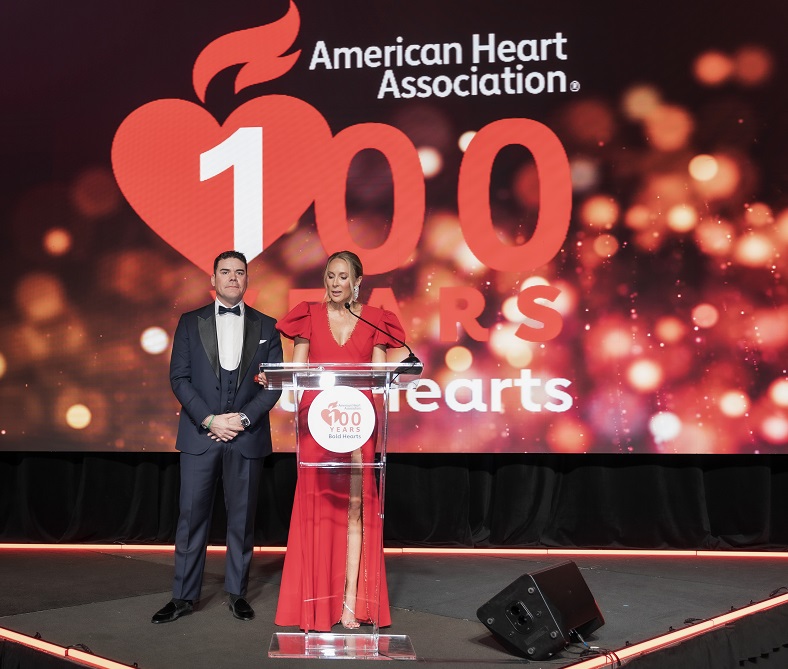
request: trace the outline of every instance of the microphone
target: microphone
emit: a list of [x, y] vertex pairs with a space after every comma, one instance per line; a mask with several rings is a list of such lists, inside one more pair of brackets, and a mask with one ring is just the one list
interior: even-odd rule
[[354, 317], [369, 325], [376, 330], [386, 335], [403, 346], [408, 350], [409, 354], [405, 359], [401, 361], [400, 366], [392, 372], [396, 375], [407, 373], [420, 374], [423, 370], [423, 364], [413, 352], [411, 348], [403, 341], [394, 336], [360, 316], [354, 313], [351, 309], [351, 304], [347, 302], [343, 305]]

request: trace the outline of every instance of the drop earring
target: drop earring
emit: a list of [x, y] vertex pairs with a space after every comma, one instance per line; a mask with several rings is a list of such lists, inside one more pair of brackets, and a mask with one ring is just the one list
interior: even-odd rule
[[353, 291], [353, 301], [356, 302], [358, 301], [359, 293], [359, 286], [358, 284], [354, 286]]

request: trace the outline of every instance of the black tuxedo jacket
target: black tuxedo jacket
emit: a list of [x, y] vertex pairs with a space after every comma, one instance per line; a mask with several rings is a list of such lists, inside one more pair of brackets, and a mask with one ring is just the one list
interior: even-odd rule
[[[214, 442], [200, 423], [209, 415], [223, 413], [219, 380], [220, 370], [216, 325], [215, 304], [182, 314], [174, 336], [170, 369], [170, 380], [173, 391], [182, 406], [176, 443], [177, 450], [196, 455], [204, 453]], [[238, 386], [232, 411], [245, 413], [252, 424], [233, 440], [244, 457], [259, 458], [272, 452], [269, 414], [282, 392], [264, 389], [252, 379], [258, 373], [260, 362], [274, 363], [283, 361], [281, 339], [273, 318], [245, 305], [244, 310], [244, 339], [238, 378]]]

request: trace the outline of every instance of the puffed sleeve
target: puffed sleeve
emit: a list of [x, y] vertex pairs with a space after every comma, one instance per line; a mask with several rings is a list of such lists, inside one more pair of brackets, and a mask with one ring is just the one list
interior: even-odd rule
[[295, 306], [292, 310], [276, 323], [276, 328], [286, 337], [290, 339], [297, 337], [301, 337], [307, 339], [311, 339], [311, 316], [309, 303], [304, 301]]
[[405, 332], [397, 317], [393, 312], [381, 308], [382, 314], [378, 325], [381, 329], [389, 333], [391, 337], [387, 336], [381, 332], [375, 330], [374, 345], [383, 345], [394, 348], [403, 346], [397, 339], [405, 342]]

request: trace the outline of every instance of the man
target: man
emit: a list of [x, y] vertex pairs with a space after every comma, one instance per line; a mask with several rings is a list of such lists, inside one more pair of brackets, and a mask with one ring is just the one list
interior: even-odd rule
[[223, 479], [227, 517], [225, 588], [234, 618], [251, 621], [255, 613], [245, 598], [253, 548], [255, 511], [263, 458], [272, 451], [269, 412], [278, 400], [281, 392], [263, 389], [255, 380], [260, 364], [283, 362], [281, 341], [274, 319], [244, 304], [242, 300], [248, 284], [246, 257], [237, 251], [227, 251], [216, 257], [211, 283], [216, 293], [215, 303], [182, 315], [174, 335], [170, 371], [171, 386], [182, 407], [175, 449], [180, 450], [180, 513], [176, 532], [175, 569], [172, 600], [152, 617], [152, 623], [171, 622], [192, 612], [200, 594], [215, 490], [219, 477]]

